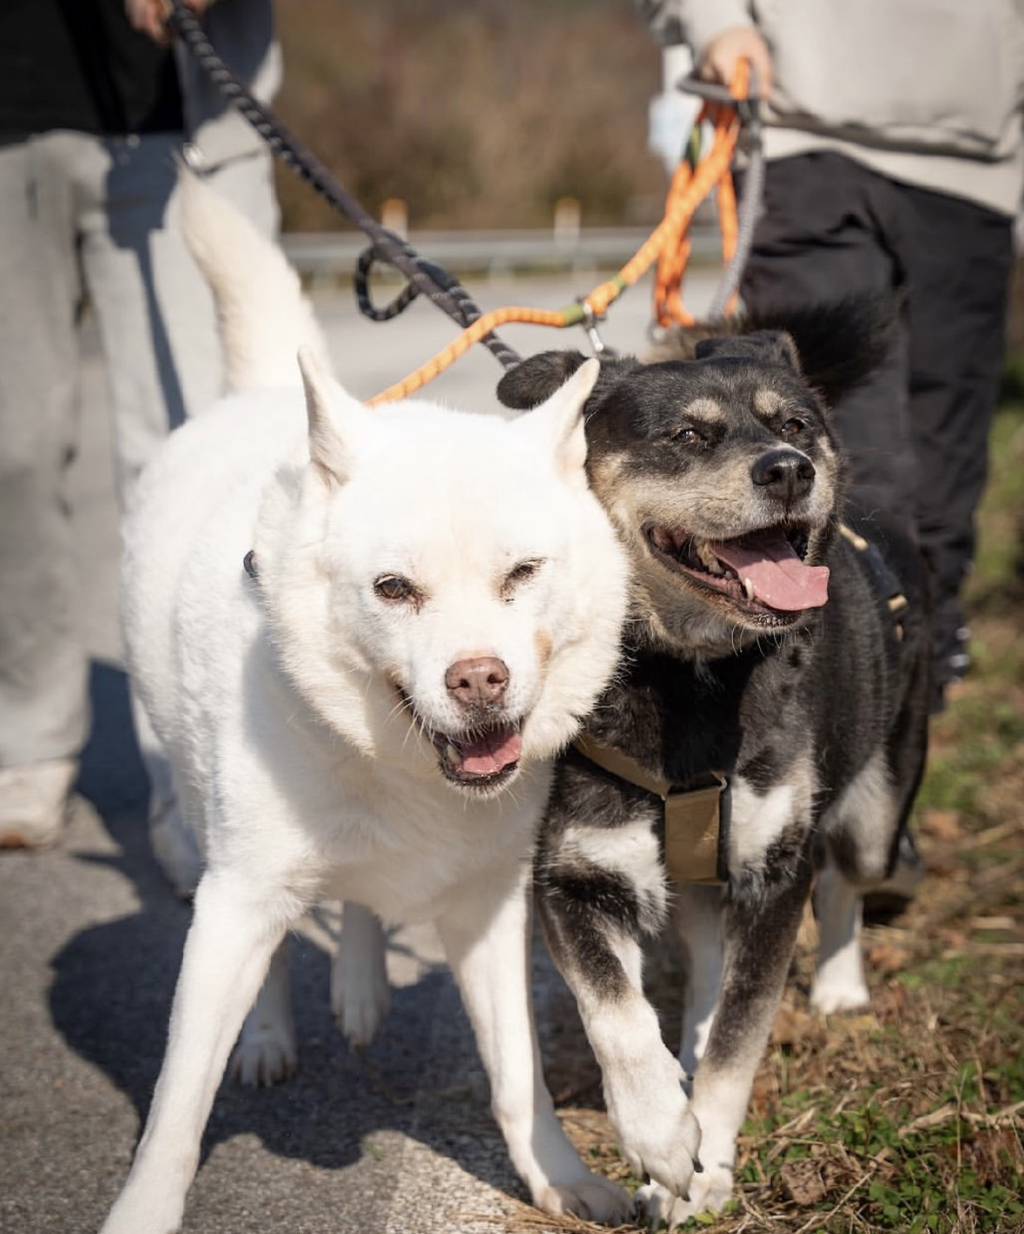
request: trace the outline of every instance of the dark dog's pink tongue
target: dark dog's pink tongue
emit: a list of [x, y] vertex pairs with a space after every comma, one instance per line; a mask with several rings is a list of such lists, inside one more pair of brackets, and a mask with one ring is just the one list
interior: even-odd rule
[[522, 749], [521, 735], [513, 729], [499, 729], [475, 740], [456, 743], [460, 753], [459, 770], [467, 775], [492, 775], [519, 761]]
[[829, 568], [822, 566], [808, 566], [803, 563], [782, 531], [775, 529], [749, 535], [736, 540], [712, 543], [711, 548], [715, 555], [734, 570], [742, 583], [749, 579], [757, 601], [780, 611], [797, 611], [826, 605], [828, 598]]

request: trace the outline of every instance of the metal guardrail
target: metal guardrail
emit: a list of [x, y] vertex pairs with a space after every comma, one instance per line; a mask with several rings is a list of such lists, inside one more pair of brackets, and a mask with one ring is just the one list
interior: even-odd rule
[[[566, 237], [550, 230], [445, 231], [417, 231], [410, 237], [419, 252], [427, 259], [435, 262], [457, 274], [502, 274], [534, 270], [616, 269], [629, 260], [650, 233], [648, 228], [584, 229]], [[366, 239], [357, 233], [333, 232], [325, 233], [286, 233], [281, 239], [288, 258], [301, 275], [316, 281], [347, 277], [354, 271], [359, 253], [366, 247]], [[720, 242], [713, 225], [696, 225], [691, 233], [695, 260], [719, 260]]]

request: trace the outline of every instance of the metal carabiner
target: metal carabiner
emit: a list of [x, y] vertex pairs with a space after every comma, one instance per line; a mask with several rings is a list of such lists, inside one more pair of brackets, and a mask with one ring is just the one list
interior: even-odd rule
[[602, 338], [597, 327], [598, 318], [588, 300], [584, 297], [577, 297], [576, 302], [580, 305], [583, 315], [582, 327], [588, 338], [595, 357], [606, 356], [613, 359], [618, 353], [607, 345]]

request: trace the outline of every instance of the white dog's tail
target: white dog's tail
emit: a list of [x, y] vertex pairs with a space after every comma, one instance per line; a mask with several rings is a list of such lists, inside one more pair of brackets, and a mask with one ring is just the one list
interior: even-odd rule
[[296, 358], [300, 346], [312, 347], [329, 371], [326, 344], [296, 275], [279, 247], [261, 234], [248, 218], [188, 170], [179, 171], [184, 231], [189, 248], [212, 288], [218, 310], [229, 388], [233, 390], [296, 385], [301, 380]]

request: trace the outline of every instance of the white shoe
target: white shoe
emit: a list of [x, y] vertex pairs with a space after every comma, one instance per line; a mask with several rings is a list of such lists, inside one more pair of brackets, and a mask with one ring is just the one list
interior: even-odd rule
[[77, 761], [72, 759], [56, 759], [0, 769], [0, 848], [41, 848], [55, 843], [62, 834], [67, 816], [70, 792], [78, 771]]

